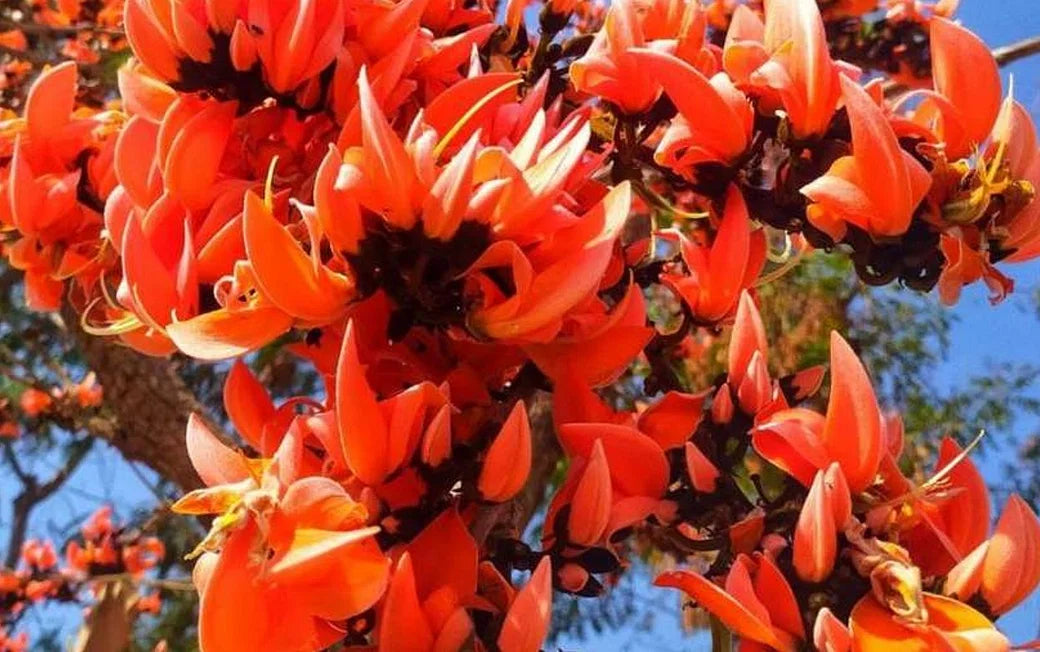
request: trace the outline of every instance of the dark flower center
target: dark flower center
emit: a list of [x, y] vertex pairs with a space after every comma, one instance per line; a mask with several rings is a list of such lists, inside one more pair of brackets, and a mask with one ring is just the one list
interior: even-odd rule
[[408, 231], [393, 227], [373, 214], [365, 215], [366, 236], [360, 243], [358, 252], [347, 256], [358, 291], [363, 298], [382, 289], [395, 304], [395, 311], [391, 318], [390, 339], [399, 339], [414, 325], [438, 328], [463, 325], [468, 306], [464, 280], [459, 276], [474, 263], [491, 242], [491, 232], [486, 224], [465, 220], [452, 238], [447, 241], [426, 237], [421, 222]]

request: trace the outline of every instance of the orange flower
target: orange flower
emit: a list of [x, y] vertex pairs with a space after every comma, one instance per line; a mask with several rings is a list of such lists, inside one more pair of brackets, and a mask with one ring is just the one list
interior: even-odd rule
[[831, 389], [826, 417], [805, 408], [783, 410], [772, 415], [769, 422], [758, 425], [753, 432], [752, 440], [755, 450], [766, 459], [786, 472], [804, 485], [809, 486], [818, 471], [826, 469], [833, 461], [838, 463], [852, 493], [860, 493], [874, 483], [883, 452], [881, 416], [873, 388], [862, 364], [844, 339], [835, 332], [831, 332]]
[[[282, 3], [264, 0], [246, 5], [235, 0], [171, 4], [160, 0], [128, 0], [125, 11], [126, 32], [136, 56], [162, 79], [192, 86], [208, 67], [212, 74], [232, 75], [246, 72], [259, 60], [264, 80], [274, 93], [290, 95], [332, 63], [343, 41], [346, 6], [339, 0], [317, 3], [299, 1]], [[218, 42], [229, 43], [229, 54], [216, 52]], [[304, 96], [306, 91], [300, 90], [298, 97]], [[226, 69], [228, 58], [232, 67]]]
[[35, 388], [28, 388], [21, 393], [19, 400], [19, 405], [22, 411], [29, 417], [36, 417], [46, 412], [51, 408], [53, 401], [51, 395]]
[[791, 587], [768, 555], [757, 553], [752, 557], [742, 554], [738, 555], [727, 576], [724, 589], [703, 576], [684, 570], [667, 572], [658, 576], [654, 583], [658, 586], [680, 589], [747, 643], [758, 643], [776, 650], [791, 651], [798, 649], [798, 642], [806, 639], [798, 604]]
[[250, 460], [224, 446], [194, 415], [188, 425], [187, 441], [190, 458], [208, 487], [188, 493], [172, 507], [177, 512], [191, 514], [218, 514], [209, 533], [194, 554], [201, 554], [192, 577], [201, 596], [199, 624], [200, 644], [209, 651], [236, 650], [273, 644], [282, 649], [319, 649], [343, 636], [328, 621], [340, 621], [367, 610], [384, 594], [390, 565], [372, 538], [379, 528], [363, 527], [368, 515], [364, 507], [354, 502], [337, 482], [321, 477], [296, 478], [303, 442], [298, 436], [287, 436], [272, 460]]
[[[559, 441], [572, 462], [563, 484], [554, 496], [548, 508], [543, 531], [543, 546], [548, 548], [560, 541], [569, 553], [580, 554], [585, 548], [600, 544], [609, 545], [610, 535], [618, 530], [636, 524], [654, 513], [663, 514], [668, 511], [667, 501], [662, 501], [668, 482], [668, 461], [660, 445], [648, 436], [629, 426], [606, 423], [565, 423], [558, 425]], [[570, 589], [577, 591], [585, 584], [587, 573], [578, 578], [571, 578], [577, 586]], [[558, 517], [566, 506], [569, 510], [568, 520], [558, 522]], [[563, 567], [557, 570], [565, 575], [573, 569]], [[642, 460], [639, 465], [630, 464], [633, 459]]]
[[88, 372], [86, 376], [80, 382], [73, 386], [72, 392], [79, 406], [83, 408], [100, 406], [103, 399], [103, 388], [97, 381], [95, 372]]
[[664, 133], [655, 153], [655, 161], [688, 177], [693, 177], [693, 167], [704, 162], [734, 163], [746, 150], [750, 142], [754, 113], [744, 94], [736, 88], [726, 73], [719, 73], [709, 78], [691, 65], [674, 56], [650, 49], [632, 49], [629, 54], [645, 66], [646, 73], [661, 85], [678, 110], [678, 116], [673, 119]]
[[567, 528], [569, 541], [575, 545], [591, 547], [599, 540], [608, 523], [612, 504], [612, 486], [608, 463], [601, 440], [597, 439], [593, 446], [590, 456], [581, 473], [572, 498]]
[[983, 280], [990, 291], [990, 302], [996, 304], [1003, 300], [1014, 288], [1014, 281], [996, 269], [990, 262], [987, 254], [980, 251], [982, 244], [977, 233], [955, 227], [940, 235], [940, 248], [945, 259], [945, 263], [937, 285], [940, 299], [942, 303], [949, 306], [957, 303], [964, 285]]
[[[1035, 126], [1029, 111], [1009, 95], [994, 127], [991, 142], [986, 152], [986, 160], [990, 161], [989, 166], [999, 165], [1003, 147], [1003, 158], [1006, 163], [1007, 177], [1011, 182], [1020, 181], [1028, 182], [1035, 190], [1040, 187], [1040, 153]], [[1007, 237], [1001, 241], [1001, 248], [1013, 251], [1005, 260], [1009, 262], [1022, 262], [1040, 255], [1040, 202], [1035, 195], [1026, 206], [1011, 217], [1004, 226]]]
[[29, 539], [22, 545], [21, 556], [23, 563], [39, 571], [47, 571], [53, 568], [57, 565], [57, 557], [53, 545], [50, 541], [43, 541], [36, 539]]
[[833, 462], [826, 470], [817, 472], [804, 503], [795, 530], [793, 545], [793, 563], [797, 574], [804, 581], [816, 583], [823, 581], [831, 573], [837, 556], [837, 535], [844, 530], [845, 525], [851, 516], [851, 496], [840, 466]]
[[944, 143], [946, 156], [951, 160], [967, 156], [985, 141], [1000, 111], [1001, 99], [1001, 83], [997, 65], [989, 48], [974, 34], [960, 25], [941, 17], [935, 17], [930, 22], [930, 39], [934, 92], [923, 92], [924, 100], [912, 113], [913, 121], [931, 129], [940, 141]]
[[517, 401], [509, 415], [489, 447], [478, 480], [478, 489], [485, 500], [496, 502], [504, 502], [516, 495], [523, 487], [530, 472], [532, 452], [531, 447], [531, 436], [526, 409], [522, 401]]
[[527, 584], [518, 592], [508, 611], [497, 641], [498, 648], [505, 652], [534, 652], [541, 649], [542, 643], [548, 633], [552, 608], [552, 571], [550, 559], [546, 557], [539, 562]]
[[256, 275], [258, 289], [267, 300], [296, 319], [301, 326], [324, 325], [343, 315], [353, 294], [352, 284], [345, 275], [330, 270], [320, 260], [319, 232], [316, 222], [305, 215], [304, 223], [309, 233], [311, 252], [309, 256], [300, 249], [295, 240], [275, 217], [273, 197], [268, 189], [263, 200], [251, 191], [246, 192], [242, 224], [246, 254]]
[[889, 466], [884, 474], [886, 487], [895, 487], [900, 494], [873, 511], [868, 517], [874, 519], [886, 512], [890, 521], [886, 526], [899, 533], [899, 538], [926, 575], [943, 575], [985, 540], [990, 522], [990, 496], [984, 479], [972, 461], [952, 439], [944, 438], [940, 445], [940, 451], [933, 476], [921, 487], [914, 490], [911, 483], [903, 478], [896, 468]]
[[24, 52], [28, 47], [28, 42], [23, 31], [16, 29], [11, 29], [0, 32], [0, 47], [15, 51]]
[[827, 130], [842, 93], [839, 81], [839, 67], [830, 57], [824, 27], [815, 0], [772, 0], [765, 3], [765, 26], [749, 8], [740, 4], [733, 15], [723, 55], [723, 66], [735, 83], [754, 94], [775, 95], [786, 114], [795, 137], [805, 139], [821, 135]]
[[671, 237], [678, 238], [683, 261], [689, 274], [669, 273], [662, 274], [661, 281], [673, 289], [689, 308], [695, 318], [706, 323], [715, 323], [727, 318], [736, 307], [741, 290], [751, 285], [758, 274], [762, 260], [758, 254], [761, 231], [752, 232], [750, 220], [742, 194], [734, 184], [727, 191], [725, 204], [716, 234], [710, 246], [699, 244], [680, 233], [672, 232]]
[[965, 601], [977, 593], [981, 595], [992, 614], [1000, 615], [1009, 611], [1031, 594], [1040, 583], [1040, 521], [1021, 497], [1012, 494], [1005, 506], [992, 537], [967, 554], [948, 574], [943, 592]]
[[[383, 605], [378, 632], [379, 649], [389, 652], [401, 649], [414, 650], [437, 650], [460, 649], [473, 633], [474, 625], [466, 611], [466, 607], [487, 604], [478, 595], [478, 547], [456, 509], [450, 508], [439, 515], [411, 541], [399, 558]], [[496, 572], [497, 580], [504, 581]]]
[[719, 394], [727, 394], [734, 392], [740, 408], [749, 415], [759, 415], [767, 406], [775, 404], [779, 396], [776, 385], [770, 376], [767, 365], [768, 347], [761, 317], [750, 294], [743, 290], [739, 300], [728, 350], [728, 370], [726, 382], [719, 390]]
[[[463, 81], [441, 95], [414, 124], [405, 142], [391, 129], [364, 71], [360, 77], [361, 145], [330, 152], [318, 173], [314, 195], [316, 220], [336, 253], [332, 264], [344, 264], [362, 296], [383, 288], [399, 306], [414, 312], [416, 321], [437, 326], [466, 327], [479, 337], [545, 344], [562, 330], [565, 317], [592, 297], [604, 275], [629, 207], [628, 184], [613, 189], [588, 211], [576, 212], [564, 193], [585, 183], [583, 153], [590, 137], [589, 124], [578, 114], [550, 134], [546, 116], [539, 110], [511, 150], [483, 145], [484, 129], [508, 103], [518, 80], [514, 74], [494, 73]], [[260, 279], [300, 278], [305, 268], [288, 269], [283, 259], [249, 255]], [[420, 262], [432, 254], [450, 261], [449, 265], [416, 269], [401, 265], [401, 251], [413, 251]], [[508, 294], [491, 276], [493, 272], [513, 278]], [[421, 297], [415, 293], [415, 279], [426, 273], [429, 284]], [[466, 99], [469, 105], [450, 103], [445, 98]]]
[[914, 622], [897, 616], [880, 604], [873, 594], [866, 595], [855, 606], [850, 617], [850, 628], [854, 649], [869, 652], [897, 649], [909, 652], [922, 652], [938, 649], [1002, 651], [1010, 648], [1007, 639], [996, 630], [991, 622], [978, 612], [965, 604], [939, 595], [923, 593], [923, 604], [926, 615], [922, 621]]
[[638, 3], [634, 0], [621, 0], [610, 5], [602, 28], [597, 32], [591, 45], [585, 55], [571, 64], [570, 71], [571, 82], [577, 90], [605, 99], [615, 104], [627, 114], [636, 114], [649, 110], [660, 94], [661, 88], [657, 81], [641, 69], [640, 58], [632, 53], [631, 49], [644, 47], [647, 43], [642, 24]]
[[[342, 458], [352, 473], [365, 484], [377, 486], [409, 459], [420, 444], [424, 417], [429, 409], [438, 410], [447, 403], [446, 397], [429, 382], [417, 385], [382, 402], [378, 401], [365, 375], [365, 368], [361, 362], [355, 323], [350, 321], [347, 326], [336, 372], [335, 395], [336, 420], [339, 434], [338, 446], [333, 446], [334, 456]], [[520, 403], [520, 412], [507, 432], [512, 435], [503, 440], [507, 448], [501, 449], [507, 457], [522, 451], [522, 437], [519, 431], [526, 426], [526, 416]], [[509, 489], [515, 484], [515, 479], [508, 482]], [[496, 467], [496, 471], [504, 471], [506, 467]], [[529, 433], [527, 442], [529, 466]], [[521, 485], [526, 477], [524, 469]], [[495, 482], [503, 480], [498, 475]], [[517, 447], [507, 446], [515, 442]]]
[[840, 158], [833, 164], [826, 175], [807, 184], [800, 190], [813, 202], [807, 214], [812, 223], [838, 241], [845, 233], [845, 222], [855, 225], [875, 237], [896, 236], [906, 232], [915, 211], [930, 188], [931, 178], [923, 166], [901, 147], [882, 110], [858, 84], [842, 77], [841, 85], [852, 132], [852, 155]]
[[720, 472], [694, 443], [687, 441], [684, 447], [684, 453], [687, 472], [691, 485], [695, 490], [706, 493], [714, 492]]
[[849, 652], [852, 644], [851, 636], [847, 626], [834, 615], [829, 608], [823, 607], [818, 611], [813, 630], [813, 643], [819, 652]]
[[[632, 428], [613, 424], [572, 423], [561, 425], [558, 434], [561, 445], [568, 456], [590, 459], [596, 443], [600, 442], [607, 460], [614, 488], [620, 495], [659, 498], [664, 495], [668, 481], [668, 463], [660, 446], [649, 437]], [[630, 464], [633, 459], [642, 460], [639, 465]]]

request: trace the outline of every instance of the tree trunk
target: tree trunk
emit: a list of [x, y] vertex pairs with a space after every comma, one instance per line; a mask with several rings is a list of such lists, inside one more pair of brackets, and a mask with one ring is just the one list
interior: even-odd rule
[[188, 416], [193, 412], [203, 416], [207, 412], [177, 372], [175, 362], [166, 358], [149, 357], [121, 345], [113, 339], [92, 336], [80, 330], [78, 316], [66, 307], [62, 313], [69, 330], [75, 334], [86, 364], [95, 372], [104, 392], [104, 403], [99, 415], [88, 418], [82, 425], [90, 435], [103, 439], [120, 451], [126, 459], [144, 463], [158, 474], [186, 491], [201, 487], [202, 483], [190, 462], [185, 445], [185, 432]]

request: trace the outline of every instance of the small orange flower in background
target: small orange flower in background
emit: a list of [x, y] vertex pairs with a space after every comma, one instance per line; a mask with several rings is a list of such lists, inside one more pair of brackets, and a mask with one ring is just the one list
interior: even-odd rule
[[28, 388], [22, 392], [19, 398], [19, 405], [22, 411], [29, 417], [37, 417], [46, 412], [50, 409], [53, 403], [53, 399], [50, 394], [41, 390], [34, 388]]
[[24, 33], [18, 29], [11, 29], [0, 32], [0, 46], [11, 50], [20, 51], [25, 51], [28, 47], [28, 43]]
[[79, 406], [83, 408], [100, 406], [103, 399], [103, 388], [98, 382], [94, 372], [89, 372], [80, 382], [73, 386], [72, 392]]

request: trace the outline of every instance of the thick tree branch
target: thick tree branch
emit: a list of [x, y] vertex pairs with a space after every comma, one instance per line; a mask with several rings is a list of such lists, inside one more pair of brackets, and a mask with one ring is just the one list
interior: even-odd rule
[[184, 441], [184, 435], [188, 417], [193, 413], [204, 415], [206, 411], [176, 370], [176, 363], [169, 359], [149, 357], [122, 346], [110, 339], [87, 335], [79, 327], [78, 315], [69, 308], [65, 308], [62, 315], [70, 331], [74, 333], [87, 366], [95, 372], [104, 390], [104, 406], [100, 412], [79, 424], [91, 436], [105, 440], [119, 450], [126, 459], [144, 463], [158, 474], [186, 491], [200, 487], [201, 483], [188, 457]]

